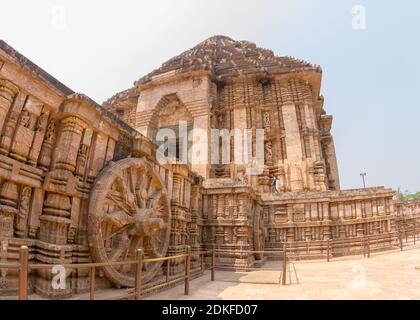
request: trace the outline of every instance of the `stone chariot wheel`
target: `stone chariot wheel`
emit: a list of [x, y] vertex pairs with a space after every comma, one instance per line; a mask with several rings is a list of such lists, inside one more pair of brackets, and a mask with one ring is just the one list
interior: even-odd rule
[[[253, 217], [253, 227], [254, 251], [264, 251], [265, 247], [265, 233], [266, 233], [264, 225], [264, 220], [262, 214], [261, 206], [258, 204], [254, 204]], [[258, 260], [262, 260], [264, 255], [263, 253], [255, 253], [255, 258]]]
[[[171, 214], [169, 198], [165, 187], [159, 175], [151, 164], [144, 158], [127, 158], [111, 164], [102, 170], [96, 179], [90, 196], [88, 222], [88, 236], [92, 259], [96, 262], [108, 262], [130, 260], [135, 260], [136, 252], [139, 248], [143, 249], [145, 258], [156, 258], [165, 256], [168, 248], [170, 234]], [[102, 269], [107, 278], [115, 284], [119, 286], [133, 287], [135, 283], [135, 264], [122, 266], [106, 266]], [[162, 262], [144, 263], [142, 277], [142, 282], [150, 281], [160, 269]]]

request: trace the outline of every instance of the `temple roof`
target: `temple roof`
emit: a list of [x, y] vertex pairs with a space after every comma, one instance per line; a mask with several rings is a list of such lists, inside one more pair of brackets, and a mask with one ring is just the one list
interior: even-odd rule
[[103, 107], [107, 108], [107, 107], [116, 105], [124, 101], [126, 101], [132, 99], [137, 99], [139, 95], [139, 94], [136, 87], [133, 87], [117, 93], [102, 103]]
[[273, 51], [266, 49], [257, 47], [256, 44], [246, 41], [237, 41], [225, 36], [213, 36], [175, 57], [162, 64], [162, 66], [143, 77], [138, 80], [135, 84], [142, 84], [151, 80], [155, 77], [169, 73], [181, 73], [199, 70], [209, 70], [218, 78], [250, 74], [259, 74], [263, 73], [269, 75], [306, 71], [321, 71], [320, 67], [301, 60], [286, 56], [282, 57], [278, 57], [274, 55]]

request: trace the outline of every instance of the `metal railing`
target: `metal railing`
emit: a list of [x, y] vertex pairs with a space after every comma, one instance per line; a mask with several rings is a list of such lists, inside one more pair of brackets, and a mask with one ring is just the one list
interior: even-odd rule
[[[340, 239], [313, 240], [307, 241], [303, 241], [287, 242], [287, 250], [294, 259], [298, 260], [302, 258], [310, 258], [314, 260], [325, 259], [329, 262], [333, 258], [333, 254], [339, 249], [349, 249], [348, 253], [342, 254], [344, 256], [355, 255], [359, 254], [369, 258], [374, 251], [384, 251], [392, 247], [398, 248], [402, 251], [407, 247], [411, 245], [416, 245], [419, 239], [420, 228], [417, 226], [410, 226], [400, 230], [398, 230], [384, 234], [374, 235], [366, 235], [357, 237]], [[280, 248], [276, 247], [271, 250], [266, 250], [266, 251], [270, 257], [271, 252], [275, 253]]]
[[[206, 270], [206, 265], [204, 261], [204, 255], [211, 255], [211, 281], [215, 280], [215, 254], [213, 250], [205, 251], [191, 252], [191, 247], [187, 246], [186, 253], [172, 256], [157, 258], [144, 259], [144, 253], [142, 249], [138, 249], [136, 253], [136, 260], [107, 262], [99, 263], [78, 263], [60, 264], [62, 267], [71, 269], [90, 268], [89, 300], [95, 300], [96, 274], [96, 269], [108, 266], [120, 266], [135, 265], [135, 284], [134, 288], [127, 288], [125, 293], [107, 299], [112, 300], [120, 300], [132, 298], [137, 300], [141, 299], [142, 295], [166, 286], [184, 281], [184, 294], [189, 296], [190, 281], [192, 276], [202, 273]], [[19, 263], [0, 263], [0, 269], [9, 269], [18, 270], [19, 274], [18, 287], [18, 300], [28, 300], [28, 277], [30, 270], [41, 270], [50, 269], [55, 266], [51, 264], [29, 264], [29, 250], [27, 246], [21, 246], [19, 254]], [[166, 277], [164, 282], [153, 285], [144, 290], [142, 287], [142, 275], [144, 263], [163, 262], [166, 261]], [[184, 274], [171, 279], [170, 274], [170, 261], [174, 260], [184, 258], [185, 268]], [[200, 256], [200, 269], [196, 273], [191, 273], [191, 258], [194, 256]]]
[[[128, 298], [140, 299], [144, 294], [184, 281], [184, 294], [189, 295], [191, 277], [203, 273], [207, 269], [204, 257], [210, 254], [211, 262], [210, 266], [211, 274], [211, 281], [215, 281], [216, 261], [223, 254], [266, 254], [271, 256], [278, 255], [282, 256], [280, 268], [265, 268], [245, 266], [245, 270], [276, 271], [281, 271], [281, 284], [286, 285], [287, 268], [302, 247], [302, 243], [284, 243], [282, 250], [253, 251], [249, 250], [219, 250], [214, 246], [212, 250], [191, 252], [191, 247], [187, 246], [186, 253], [166, 257], [145, 259], [143, 249], [137, 249], [135, 260], [94, 263], [59, 264], [63, 267], [71, 269], [90, 268], [89, 300], [95, 300], [96, 274], [97, 267], [135, 265], [135, 288], [127, 288], [124, 294], [109, 298], [113, 300], [130, 299]], [[319, 240], [306, 243], [306, 250], [308, 254], [313, 247], [325, 253], [324, 257], [329, 263], [333, 257], [332, 253], [335, 248], [348, 248], [348, 242], [360, 241], [360, 254], [369, 259], [376, 243], [376, 250], [381, 241], [392, 241], [396, 239], [401, 251], [412, 242], [415, 246], [418, 239], [417, 231], [420, 231], [417, 225], [383, 235], [373, 235], [347, 239]], [[20, 246], [19, 263], [0, 263], [0, 269], [11, 269], [18, 270], [18, 299], [23, 300], [28, 300], [28, 277], [30, 270], [52, 269], [53, 264], [29, 264], [29, 250], [27, 246]], [[143, 264], [154, 262], [166, 262], [166, 274], [165, 281], [145, 288], [142, 284]], [[184, 258], [185, 269], [182, 275], [171, 278], [170, 273], [170, 261]], [[195, 256], [200, 256], [200, 268], [195, 273], [191, 273], [191, 258]], [[222, 268], [238, 271], [242, 267], [234, 266]], [[413, 241], [408, 241], [411, 234]], [[403, 239], [405, 235], [405, 246]]]
[[[223, 270], [238, 271], [242, 269], [246, 271], [279, 271], [282, 285], [286, 285], [286, 277], [288, 265], [290, 270], [290, 261], [287, 255], [287, 248], [286, 243], [283, 247], [283, 250], [279, 251], [266, 251], [244, 250], [223, 250], [217, 249], [215, 245], [212, 251], [215, 256], [212, 260], [215, 264], [216, 258], [220, 258], [221, 254], [243, 254], [248, 256], [251, 254], [266, 254], [268, 253], [278, 255], [282, 257], [281, 262], [281, 266], [278, 268], [270, 268], [256, 267], [252, 267], [248, 264], [245, 266], [225, 266], [219, 268]], [[212, 270], [217, 268], [216, 263], [212, 268]], [[297, 278], [296, 268], [293, 266], [295, 273]], [[212, 276], [212, 281], [214, 281], [213, 274]]]

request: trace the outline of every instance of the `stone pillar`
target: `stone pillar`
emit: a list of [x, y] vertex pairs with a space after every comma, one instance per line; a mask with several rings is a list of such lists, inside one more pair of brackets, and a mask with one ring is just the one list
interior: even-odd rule
[[49, 111], [44, 109], [42, 113], [38, 119], [37, 122], [35, 130], [36, 130], [35, 135], [28, 157], [28, 163], [32, 165], [32, 166], [36, 166], [43, 142], [47, 125], [49, 115]]
[[189, 230], [190, 236], [190, 244], [194, 250], [199, 250], [200, 248], [200, 239], [199, 241], [200, 232], [199, 228], [200, 228], [197, 224], [199, 217], [199, 200], [201, 196], [201, 185], [199, 184], [193, 184], [191, 187], [191, 221], [190, 232]]
[[171, 199], [172, 205], [179, 205], [180, 203], [180, 197], [182, 177], [177, 174], [174, 173], [173, 178], [173, 186], [172, 197]]
[[46, 181], [46, 185], [47, 193], [42, 216], [40, 218], [40, 240], [50, 243], [61, 245], [67, 244], [67, 235], [69, 226], [71, 222], [71, 196], [74, 192], [76, 186], [74, 174], [76, 167], [76, 161], [82, 136], [83, 129], [85, 125], [78, 117], [69, 117], [61, 120], [61, 133], [57, 142], [54, 157], [53, 171], [48, 174]]
[[191, 161], [192, 171], [200, 175], [205, 178], [209, 178], [210, 174], [210, 149], [210, 120], [208, 115], [202, 115], [194, 117], [193, 129], [192, 140], [192, 148]]
[[287, 221], [288, 223], [292, 223], [294, 220], [293, 216], [294, 208], [293, 204], [287, 204]]
[[329, 170], [328, 174], [329, 188], [335, 190], [340, 190], [339, 176], [338, 172], [338, 168], [335, 149], [334, 142], [331, 133], [330, 134], [332, 123], [332, 116], [328, 115], [321, 116], [320, 124], [322, 136], [321, 139], [321, 144], [323, 151], [325, 159], [324, 159]]
[[[77, 179], [75, 175], [76, 165], [76, 161], [82, 137], [83, 130], [86, 125], [80, 118], [70, 116], [61, 120], [59, 128], [59, 135], [54, 149], [52, 169], [46, 176], [44, 184], [45, 196], [42, 213], [39, 219], [40, 223], [39, 235], [40, 245], [45, 253], [39, 254], [38, 260], [44, 263], [53, 263], [55, 264], [71, 262], [71, 254], [72, 247], [67, 245], [69, 237], [69, 228], [72, 221], [72, 200], [76, 194]], [[38, 270], [35, 285], [36, 292], [46, 297], [63, 298], [70, 296], [72, 291], [70, 282], [72, 271], [66, 273], [66, 288], [57, 290], [53, 289], [51, 285], [52, 273], [48, 270]]]
[[[245, 130], [247, 127], [247, 119], [246, 108], [243, 104], [239, 106], [235, 106], [234, 110], [233, 111], [233, 129], [235, 130], [239, 130], [242, 137], [241, 145], [244, 141]], [[244, 164], [247, 160], [247, 155], [245, 155], [243, 151], [240, 155]], [[252, 157], [252, 149], [248, 150], [249, 156]], [[238, 150], [234, 150], [235, 157], [236, 155], [237, 157], [237, 151], [240, 151]], [[239, 159], [231, 159], [236, 161]], [[245, 150], [243, 145], [243, 149], [241, 151]], [[240, 171], [237, 168], [236, 171]], [[239, 152], [238, 155], [239, 157]]]
[[51, 164], [52, 149], [55, 141], [56, 131], [56, 120], [55, 118], [51, 118], [48, 123], [47, 127], [46, 132], [42, 146], [38, 160], [38, 164], [40, 168], [44, 171], [48, 171], [49, 168]]
[[55, 159], [53, 169], [56, 170], [64, 170], [69, 172], [74, 173], [76, 166], [76, 161], [78, 153], [83, 131], [85, 125], [83, 121], [76, 117], [69, 117], [62, 120], [60, 125], [61, 127], [61, 132], [54, 155], [55, 155]]
[[334, 187], [334, 190], [340, 190], [340, 184], [336, 154], [335, 150], [334, 141], [332, 137], [326, 141], [325, 148], [326, 159], [330, 168], [329, 179]]
[[5, 181], [2, 185], [0, 191], [0, 238], [12, 238], [14, 235], [14, 223], [15, 217], [19, 211], [17, 209], [18, 205], [18, 199], [19, 197], [17, 185], [13, 182], [9, 181]]
[[39, 218], [42, 213], [43, 204], [44, 196], [44, 192], [42, 188], [35, 188], [33, 191], [32, 199], [32, 203], [31, 210], [29, 218], [29, 229], [28, 236], [31, 238], [37, 238], [39, 227]]
[[32, 188], [28, 186], [22, 186], [20, 191], [19, 202], [19, 208], [17, 217], [16, 222], [16, 235], [20, 238], [27, 238], [28, 234], [28, 221], [30, 209], [31, 200], [32, 192]]
[[11, 109], [8, 114], [9, 115], [7, 119], [3, 119], [3, 123], [2, 134], [0, 141], [0, 154], [8, 155], [10, 150], [16, 126], [25, 103], [26, 97], [23, 93], [20, 93], [16, 96], [14, 104], [11, 107]]
[[297, 120], [295, 104], [291, 103], [283, 105], [282, 110], [285, 128], [285, 134], [287, 155], [288, 157], [287, 162], [289, 163], [290, 173], [289, 179], [291, 191], [298, 191], [303, 189], [303, 181], [301, 169], [302, 159], [303, 159], [302, 148], [300, 132]]
[[43, 213], [40, 218], [40, 234], [39, 239], [42, 241], [59, 245], [63, 245], [67, 244], [67, 236], [68, 228], [71, 222], [70, 216], [71, 204], [70, 197], [54, 193], [47, 193], [47, 196], [44, 202], [44, 206]]
[[326, 240], [331, 239], [331, 228], [329, 225], [331, 220], [330, 217], [330, 207], [328, 202], [324, 202], [323, 204], [322, 202], [323, 220], [323, 224], [326, 225], [322, 228], [323, 232], [323, 240]]
[[0, 130], [2, 130], [8, 111], [11, 106], [18, 91], [18, 87], [11, 82], [7, 80], [3, 79], [0, 79]]

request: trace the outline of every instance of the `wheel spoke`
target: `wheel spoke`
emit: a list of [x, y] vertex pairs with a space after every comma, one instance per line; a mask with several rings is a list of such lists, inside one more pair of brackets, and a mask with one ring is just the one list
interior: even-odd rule
[[128, 224], [120, 228], [111, 234], [105, 237], [104, 236], [104, 241], [106, 241], [114, 237], [122, 232], [123, 232], [128, 229], [128, 228], [132, 226]]
[[161, 190], [157, 190], [152, 196], [151, 206], [149, 207], [157, 209], [159, 205], [160, 199], [161, 201], [162, 192]]
[[131, 215], [131, 214], [120, 202], [120, 201], [115, 198], [112, 194], [108, 193], [107, 195], [107, 199], [108, 198], [114, 202], [119, 208], [129, 215]]
[[[130, 184], [130, 190], [133, 195], [135, 195], [135, 180], [134, 182], [135, 176], [137, 171], [133, 168], [131, 166], [128, 170], [128, 180]], [[135, 205], [138, 206], [137, 196], [136, 198], [136, 196], [132, 197], [134, 198]]]
[[[130, 260], [134, 259], [137, 249], [142, 248], [146, 257], [165, 256], [168, 243], [166, 241], [169, 236], [171, 219], [170, 210], [165, 187], [160, 180], [158, 168], [149, 164], [146, 159], [121, 159], [101, 175], [95, 183], [95, 187], [92, 191], [91, 199], [96, 199], [89, 204], [89, 211], [92, 215], [93, 223], [89, 224], [89, 235], [97, 261], [96, 262]], [[134, 264], [124, 266], [108, 266], [101, 268], [110, 281], [122, 286], [134, 286]], [[158, 272], [161, 262], [145, 264], [144, 281], [148, 281]], [[163, 219], [160, 223], [158, 219]]]

